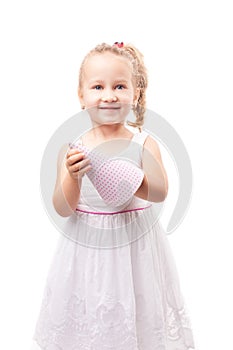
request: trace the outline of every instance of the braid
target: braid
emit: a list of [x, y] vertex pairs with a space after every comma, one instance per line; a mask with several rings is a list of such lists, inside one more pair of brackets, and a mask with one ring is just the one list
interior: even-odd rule
[[134, 75], [136, 83], [136, 87], [139, 88], [139, 96], [137, 105], [134, 109], [134, 113], [136, 118], [136, 123], [130, 122], [128, 120], [128, 124], [135, 127], [139, 127], [139, 129], [143, 125], [144, 121], [144, 115], [146, 111], [146, 89], [148, 85], [148, 80], [147, 73], [143, 60], [143, 56], [140, 51], [133, 46], [131, 45], [126, 45], [123, 49], [130, 53], [134, 60]]
[[130, 44], [123, 45], [121, 48], [116, 45], [110, 45], [103, 43], [98, 45], [87, 54], [84, 59], [81, 65], [79, 75], [79, 88], [81, 88], [83, 76], [83, 70], [85, 63], [90, 56], [97, 53], [110, 52], [117, 55], [122, 56], [128, 59], [132, 66], [132, 72], [136, 87], [139, 89], [139, 96], [137, 106], [132, 109], [134, 113], [137, 121], [133, 122], [127, 121], [128, 125], [135, 127], [139, 127], [140, 131], [144, 121], [144, 117], [146, 110], [146, 90], [148, 83], [147, 71], [144, 64], [143, 60], [143, 56], [141, 52], [132, 45]]

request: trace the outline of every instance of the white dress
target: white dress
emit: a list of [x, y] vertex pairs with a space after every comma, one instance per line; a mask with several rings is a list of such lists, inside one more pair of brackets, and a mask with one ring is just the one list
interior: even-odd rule
[[[48, 274], [41, 307], [33, 338], [38, 349], [49, 350], [183, 350], [194, 349], [194, 344], [191, 326], [183, 298], [180, 290], [179, 281], [175, 264], [166, 234], [159, 223], [154, 204], [133, 196], [128, 203], [122, 207], [108, 208], [86, 175], [83, 178], [80, 200], [76, 212], [67, 219], [64, 229], [65, 234], [61, 234]], [[144, 131], [135, 133], [126, 152], [140, 168], [143, 145], [148, 134]]]

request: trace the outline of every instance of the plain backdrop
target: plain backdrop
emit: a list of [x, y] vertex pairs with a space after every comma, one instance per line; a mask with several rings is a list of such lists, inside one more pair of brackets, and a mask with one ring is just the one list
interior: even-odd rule
[[[147, 97], [147, 107], [165, 118], [176, 130], [182, 139], [191, 159], [194, 181], [191, 203], [183, 221], [174, 233], [168, 236], [177, 264], [183, 293], [188, 306], [197, 350], [211, 350], [228, 349], [232, 347], [232, 207], [232, 145], [233, 91], [232, 10], [230, 1], [185, 0], [169, 1], [81, 1], [21, 1], [3, 2], [0, 6], [1, 58], [0, 70], [1, 146], [1, 237], [0, 248], [1, 288], [0, 309], [1, 349], [29, 350], [38, 314], [47, 274], [59, 234], [45, 212], [40, 193], [40, 165], [44, 150], [51, 136], [62, 123], [81, 110], [77, 96], [77, 86], [79, 65], [85, 54], [98, 43], [106, 42], [111, 44], [116, 41], [131, 42], [143, 52], [149, 75], [149, 85]], [[166, 227], [176, 200], [178, 181], [174, 165], [165, 149], [161, 147], [164, 162], [168, 172], [170, 188], [167, 206], [164, 210], [163, 222]]]

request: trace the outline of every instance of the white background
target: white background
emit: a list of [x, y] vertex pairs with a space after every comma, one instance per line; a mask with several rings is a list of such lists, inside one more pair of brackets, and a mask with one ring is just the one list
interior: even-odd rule
[[[168, 236], [177, 262], [183, 293], [188, 304], [197, 350], [213, 350], [228, 349], [232, 347], [232, 201], [232, 129], [230, 125], [233, 114], [232, 95], [233, 91], [232, 14], [231, 1], [189, 1], [104, 1], [86, 2], [72, 1], [22, 1], [3, 2], [0, 9], [1, 57], [0, 97], [1, 101], [1, 235], [0, 253], [1, 285], [0, 327], [1, 331], [0, 348], [5, 349], [29, 349], [40, 305], [46, 277], [59, 234], [44, 211], [40, 195], [40, 164], [44, 149], [53, 133], [62, 123], [81, 110], [76, 93], [79, 65], [85, 54], [98, 43], [121, 41], [134, 43], [143, 53], [149, 73], [149, 85], [147, 99], [147, 107], [162, 116], [176, 129], [187, 149], [192, 163], [194, 180], [192, 200], [188, 211], [182, 223], [172, 235]], [[169, 177], [171, 196], [177, 185], [177, 179], [166, 152], [162, 150]], [[163, 223], [170, 218], [165, 208]]]

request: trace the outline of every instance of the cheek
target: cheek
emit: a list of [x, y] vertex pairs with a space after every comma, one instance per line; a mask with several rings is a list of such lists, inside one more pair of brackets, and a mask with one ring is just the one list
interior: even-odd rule
[[132, 103], [133, 101], [134, 95], [132, 91], [129, 91], [123, 95], [121, 99], [122, 101], [123, 102], [128, 103]]
[[100, 95], [100, 92], [97, 90], [86, 90], [85, 92], [84, 90], [83, 99], [86, 101], [93, 101], [98, 99]]
[[126, 88], [128, 89], [118, 90], [117, 91], [118, 97], [122, 98], [120, 99], [128, 100], [132, 100], [134, 97], [134, 89], [132, 88]]

